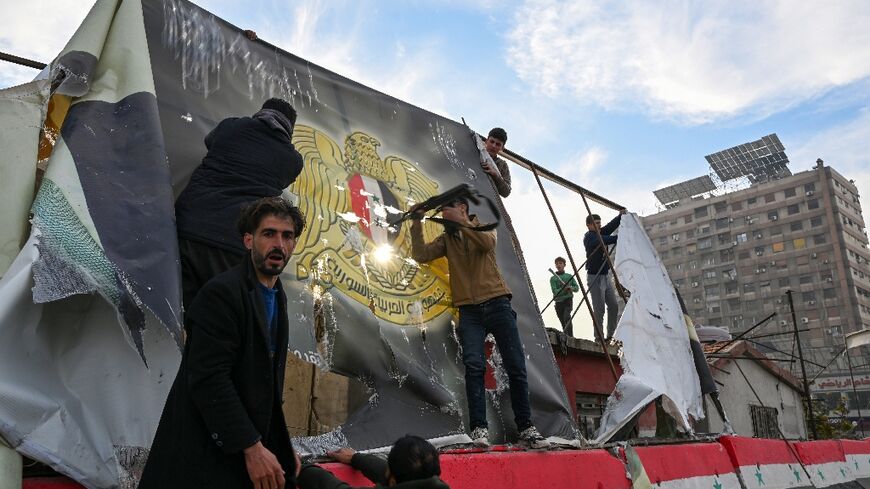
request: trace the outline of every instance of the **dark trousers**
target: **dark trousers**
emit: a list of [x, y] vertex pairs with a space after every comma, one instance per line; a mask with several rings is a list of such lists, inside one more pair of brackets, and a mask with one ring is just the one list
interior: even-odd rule
[[479, 427], [487, 427], [484, 377], [486, 364], [484, 345], [487, 334], [492, 334], [502, 358], [504, 367], [508, 376], [512, 409], [514, 413], [517, 430], [521, 431], [531, 426], [531, 418], [524, 350], [516, 324], [516, 314], [513, 310], [509, 298], [504, 296], [475, 305], [460, 306], [459, 326], [457, 331], [462, 348], [471, 429]]
[[239, 264], [245, 255], [214, 247], [195, 241], [184, 239], [179, 239], [179, 247], [181, 271], [183, 298], [183, 306], [188, 308], [198, 292], [206, 283], [217, 275]]
[[571, 317], [573, 310], [573, 298], [570, 297], [561, 301], [557, 301], [554, 303], [555, 311], [560, 322], [564, 333], [568, 336], [573, 336], [573, 326]]

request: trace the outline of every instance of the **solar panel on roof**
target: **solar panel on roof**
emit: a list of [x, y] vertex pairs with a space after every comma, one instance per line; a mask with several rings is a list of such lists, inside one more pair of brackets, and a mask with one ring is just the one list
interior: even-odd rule
[[683, 198], [692, 197], [714, 190], [716, 186], [709, 175], [698, 177], [653, 191], [656, 198], [664, 205], [677, 201]]
[[753, 182], [790, 175], [790, 171], [787, 167], [789, 161], [784, 151], [784, 147], [776, 134], [771, 134], [754, 141], [738, 145], [707, 156], [705, 158], [718, 177], [723, 181], [731, 180], [742, 177], [746, 177]]

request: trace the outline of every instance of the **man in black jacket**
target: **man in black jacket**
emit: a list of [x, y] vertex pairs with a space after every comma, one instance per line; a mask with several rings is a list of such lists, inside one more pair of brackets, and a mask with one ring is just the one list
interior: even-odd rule
[[278, 276], [285, 267], [304, 225], [302, 213], [279, 196], [257, 200], [244, 210], [237, 225], [248, 254], [241, 264], [219, 275], [205, 285], [193, 301], [185, 318], [188, 335], [179, 371], [169, 393], [141, 481], [139, 489], [194, 488], [234, 488], [279, 489], [293, 486], [299, 465], [288, 434], [282, 410], [283, 383], [288, 342], [288, 319], [285, 294]]
[[[438, 451], [427, 441], [414, 435], [406, 435], [395, 442], [386, 460], [374, 455], [357, 453], [348, 447], [328, 454], [335, 460], [350, 465], [361, 472], [370, 480], [376, 484], [374, 488], [393, 487], [401, 489], [449, 489], [448, 485], [439, 478], [441, 473]], [[316, 465], [304, 465], [298, 477], [299, 489], [354, 489], [345, 482], [341, 481], [330, 472]]]
[[266, 101], [260, 110], [251, 117], [233, 117], [222, 120], [204, 139], [208, 151], [202, 162], [194, 171], [189, 182], [178, 198], [175, 206], [182, 276], [183, 300], [185, 308], [189, 308], [195, 295], [211, 278], [241, 262], [248, 253], [235, 233], [233, 225], [242, 207], [262, 197], [278, 196], [296, 180], [303, 167], [303, 158], [291, 142], [297, 115], [295, 110], [287, 101], [274, 98]]

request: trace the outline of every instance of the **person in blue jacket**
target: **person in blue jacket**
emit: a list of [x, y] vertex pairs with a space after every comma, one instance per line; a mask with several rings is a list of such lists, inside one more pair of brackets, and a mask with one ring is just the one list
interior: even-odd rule
[[[587, 260], [587, 281], [595, 319], [597, 325], [603, 326], [605, 305], [607, 310], [607, 325], [605, 341], [611, 340], [617, 324], [618, 305], [614, 283], [610, 275], [610, 264], [605, 254], [609, 245], [616, 244], [618, 237], [613, 235], [620, 223], [622, 215], [626, 213], [626, 209], [622, 208], [617, 216], [605, 226], [601, 227], [601, 217], [596, 214], [590, 214], [586, 219], [587, 231], [583, 239]], [[599, 234], [596, 229], [600, 231], [601, 239], [599, 239]], [[600, 333], [596, 330], [596, 336]]]

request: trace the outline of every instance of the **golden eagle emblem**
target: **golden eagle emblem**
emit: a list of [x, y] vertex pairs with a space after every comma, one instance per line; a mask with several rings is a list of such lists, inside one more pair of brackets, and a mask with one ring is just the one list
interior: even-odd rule
[[[395, 229], [386, 224], [390, 216], [406, 211], [410, 206], [437, 193], [438, 184], [423, 173], [419, 167], [397, 156], [379, 157], [380, 140], [359, 130], [346, 137], [343, 150], [326, 133], [301, 124], [294, 129], [293, 142], [304, 158], [304, 169], [289, 190], [298, 196], [300, 208], [306, 216], [306, 226], [297, 243], [296, 275], [299, 280], [308, 280], [316, 290], [336, 289], [371, 309], [378, 317], [399, 325], [421, 325], [451, 308], [446, 260], [441, 259], [422, 268], [410, 258], [410, 235], [406, 227]], [[442, 231], [435, 223], [424, 223], [424, 235], [428, 242]]]

